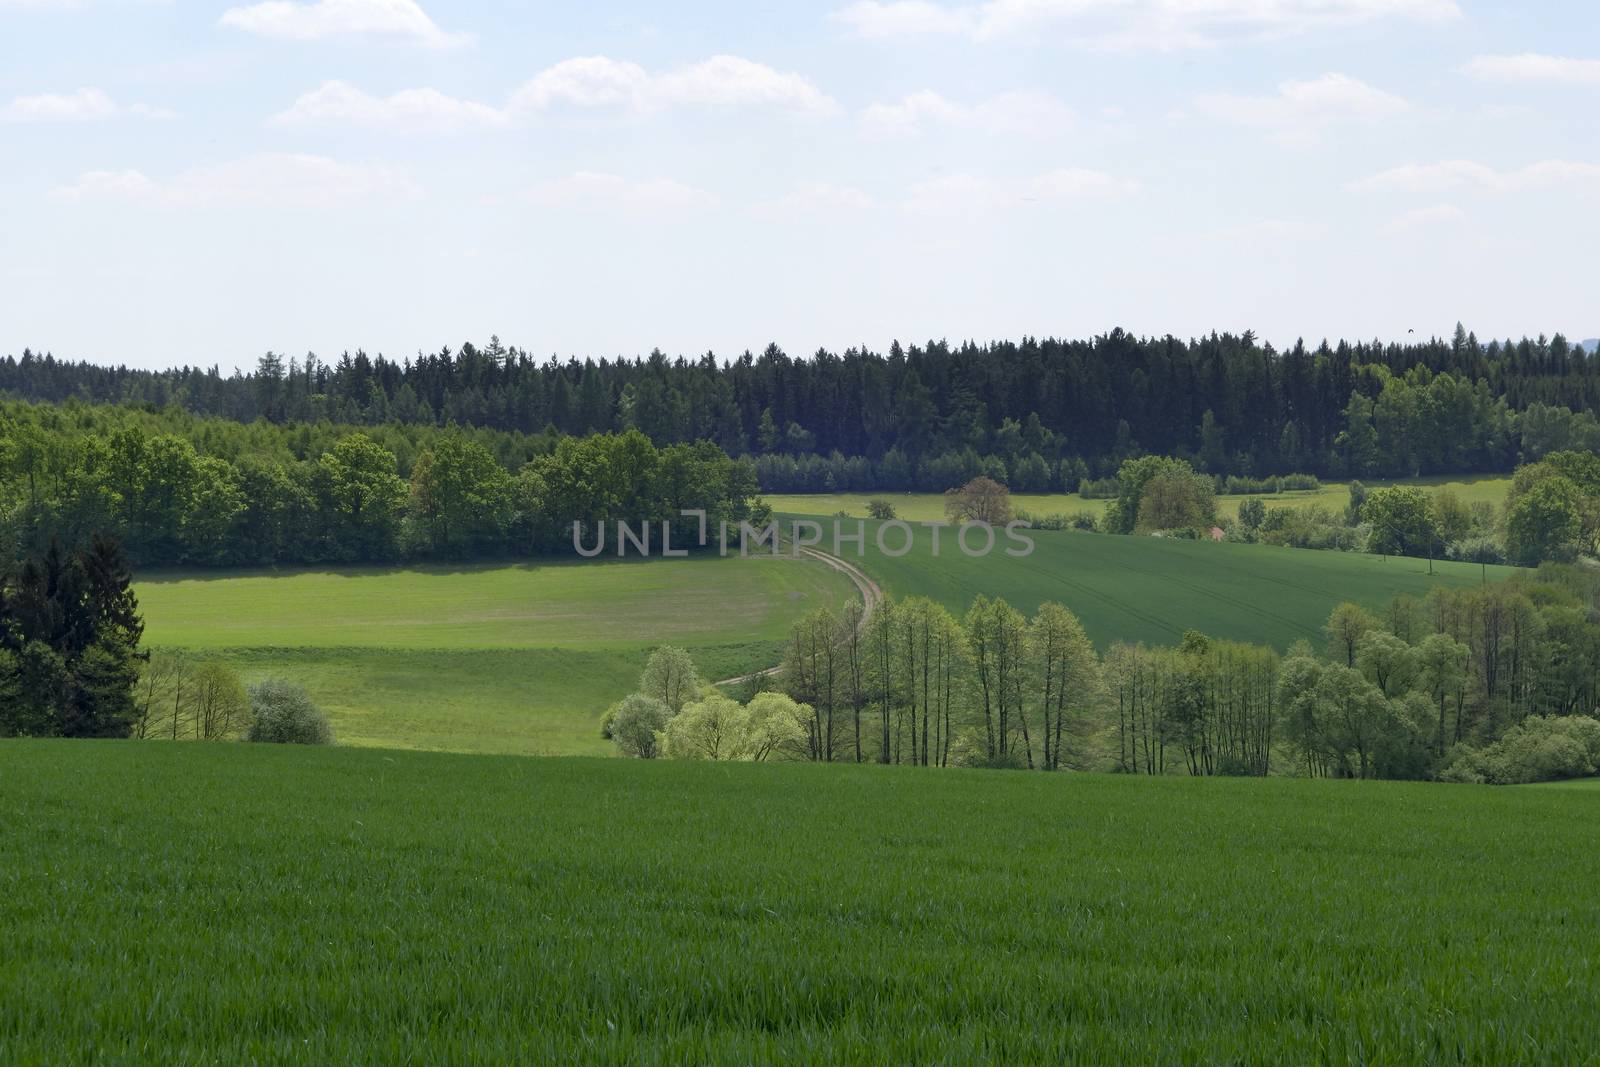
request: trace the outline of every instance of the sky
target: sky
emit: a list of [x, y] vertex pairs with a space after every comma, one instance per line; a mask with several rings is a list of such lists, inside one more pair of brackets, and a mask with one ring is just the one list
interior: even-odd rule
[[1089, 336], [1119, 326], [1143, 336], [1251, 330], [1271, 341], [1447, 335], [1459, 320], [1484, 338], [1563, 332], [1575, 340], [1600, 335], [1600, 6], [1592, 0], [848, 0], [580, 4], [418, 0], [0, 0], [0, 354], [36, 350], [113, 365], [250, 367], [264, 351], [329, 358], [360, 348], [398, 358], [494, 336], [542, 356], [735, 355], [774, 342], [792, 354], [915, 341]]

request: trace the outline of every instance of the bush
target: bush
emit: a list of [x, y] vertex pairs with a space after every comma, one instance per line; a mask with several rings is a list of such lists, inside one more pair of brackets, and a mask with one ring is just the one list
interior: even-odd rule
[[1082, 510], [1070, 514], [1069, 519], [1071, 529], [1090, 532], [1094, 532], [1100, 529], [1099, 517], [1094, 511]]
[[1463, 746], [1457, 749], [1450, 765], [1440, 776], [1445, 781], [1470, 783], [1515, 784], [1591, 776], [1600, 771], [1600, 721], [1582, 716], [1556, 717], [1534, 716], [1513, 727], [1499, 740], [1482, 748]]
[[1316, 490], [1320, 489], [1320, 481], [1316, 475], [1301, 473], [1291, 473], [1281, 476], [1278, 480], [1281, 491], [1291, 491]]
[[867, 507], [868, 516], [872, 519], [880, 521], [893, 521], [896, 517], [896, 512], [893, 504], [886, 500], [879, 498], [868, 500]]
[[1079, 487], [1079, 495], [1085, 499], [1100, 499], [1117, 497], [1120, 491], [1121, 484], [1117, 478], [1106, 478], [1104, 479], [1087, 479], [1080, 482]]
[[326, 718], [302, 687], [282, 681], [268, 680], [248, 688], [251, 717], [251, 723], [244, 736], [247, 741], [268, 743], [325, 745], [333, 742], [332, 731]]
[[1274, 478], [1259, 479], [1240, 476], [1229, 476], [1222, 481], [1219, 491], [1225, 495], [1252, 495], [1275, 494], [1279, 492], [1281, 487], [1280, 479]]
[[1018, 510], [1015, 515], [1016, 520], [1028, 524], [1031, 529], [1045, 531], [1062, 531], [1070, 528], [1071, 520], [1069, 516], [1063, 513], [1050, 513], [1042, 515], [1035, 515], [1023, 510]]
[[1483, 564], [1499, 564], [1505, 562], [1505, 552], [1495, 538], [1487, 536], [1477, 536], [1464, 538], [1446, 545], [1446, 559]]

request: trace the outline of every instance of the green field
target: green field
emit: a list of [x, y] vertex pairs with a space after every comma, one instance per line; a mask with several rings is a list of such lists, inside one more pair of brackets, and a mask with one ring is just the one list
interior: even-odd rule
[[[709, 679], [737, 676], [776, 664], [788, 626], [817, 605], [836, 609], [855, 593], [844, 576], [810, 561], [697, 557], [684, 560], [615, 561], [272, 573], [157, 573], [141, 576], [136, 588], [147, 617], [146, 644], [226, 659], [250, 682], [271, 676], [303, 684], [330, 715], [338, 739], [346, 744], [531, 755], [604, 755], [611, 749], [597, 730], [603, 710], [632, 688], [650, 648], [667, 641], [689, 647]], [[1299, 638], [1320, 642], [1320, 628], [1335, 603], [1348, 598], [1378, 608], [1398, 591], [1422, 595], [1432, 583], [1477, 584], [1486, 573], [1472, 565], [1437, 563], [1430, 579], [1425, 561], [1354, 554], [1086, 534], [1038, 532], [1033, 556], [968, 558], [947, 535], [935, 560], [925, 529], [915, 551], [900, 559], [884, 557], [870, 546], [862, 564], [893, 596], [928, 595], [960, 614], [977, 594], [1001, 595], [1025, 612], [1054, 599], [1076, 612], [1101, 648], [1117, 640], [1176, 643], [1187, 629], [1284, 648]], [[1490, 581], [1512, 572], [1506, 568], [1487, 568]]]
[[1317, 781], [1153, 779], [808, 765], [723, 765], [463, 756], [350, 749], [0, 741], [0, 930], [0, 1062], [877, 1062], [1587, 1062], [1600, 1045], [1593, 934], [1600, 925], [1600, 795], [1576, 791]]
[[813, 562], [698, 558], [326, 571], [154, 573], [140, 575], [136, 589], [147, 619], [146, 645], [185, 649], [233, 662], [248, 681], [274, 676], [303, 684], [330, 715], [339, 741], [354, 744], [530, 754], [604, 754], [611, 748], [597, 733], [604, 708], [632, 689], [651, 647], [668, 641], [689, 647], [708, 676], [719, 679], [770, 666], [793, 619], [817, 606], [837, 608], [855, 593], [845, 576]]
[[[895, 506], [897, 517], [910, 521], [935, 521], [944, 519], [944, 496], [936, 493], [853, 493], [849, 494], [777, 494], [764, 497], [775, 511], [796, 514], [833, 515], [841, 510], [853, 517], [867, 517], [867, 501], [885, 498]], [[1501, 506], [1512, 481], [1508, 476], [1443, 477], [1407, 479], [1402, 482], [1379, 480], [1364, 482], [1369, 488], [1397, 484], [1414, 484], [1433, 489], [1449, 489], [1466, 503], [1482, 501]], [[1089, 511], [1100, 516], [1109, 502], [1106, 498], [1086, 499], [1077, 494], [1018, 494], [1011, 495], [1016, 508], [1036, 516]], [[1349, 483], [1325, 483], [1317, 490], [1262, 495], [1258, 497], [1268, 506], [1319, 504], [1340, 511], [1349, 503]], [[1219, 515], [1236, 518], [1239, 505], [1250, 496], [1229, 495], [1216, 497]]]
[[[1337, 602], [1348, 600], [1378, 609], [1400, 592], [1421, 596], [1435, 583], [1459, 586], [1503, 579], [1516, 569], [1434, 561], [1431, 577], [1426, 559], [1074, 532], [1036, 532], [1034, 554], [1022, 559], [1006, 557], [1003, 536], [990, 556], [972, 558], [959, 551], [952, 530], [942, 532], [939, 557], [933, 558], [930, 531], [921, 528], [911, 553], [897, 559], [881, 554], [875, 546], [876, 523], [867, 522], [867, 551], [859, 562], [893, 596], [927, 595], [960, 615], [977, 595], [1000, 596], [1027, 613], [1045, 601], [1059, 601], [1080, 616], [1091, 637], [1103, 648], [1117, 639], [1175, 645], [1189, 628], [1215, 636], [1284, 648], [1302, 638], [1321, 644], [1321, 627]], [[853, 547], [844, 544], [847, 559], [856, 560]], [[891, 534], [889, 548], [898, 549], [900, 542]], [[831, 548], [830, 527], [822, 547]]]

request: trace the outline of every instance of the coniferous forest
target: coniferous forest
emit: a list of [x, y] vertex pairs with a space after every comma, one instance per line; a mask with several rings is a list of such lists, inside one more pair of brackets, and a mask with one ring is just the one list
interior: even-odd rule
[[1259, 475], [1302, 471], [1330, 477], [1404, 477], [1422, 474], [1505, 471], [1554, 451], [1600, 445], [1600, 359], [1561, 336], [1483, 341], [1459, 325], [1452, 337], [1407, 344], [1339, 341], [1277, 349], [1248, 332], [1191, 339], [1138, 337], [1119, 329], [1091, 339], [891, 346], [886, 353], [857, 349], [796, 359], [774, 346], [727, 361], [711, 355], [556, 361], [493, 340], [399, 360], [357, 352], [332, 360], [267, 354], [250, 371], [224, 374], [217, 366], [154, 371], [68, 362], [30, 351], [0, 359], [0, 392], [25, 400], [143, 404], [243, 422], [447, 425], [505, 431], [577, 435], [637, 428], [658, 446], [709, 439], [730, 455], [754, 457], [762, 488], [772, 491], [946, 489], [974, 471], [1001, 473], [1014, 491], [1072, 491], [1081, 479], [1106, 477], [1131, 455], [1160, 454], [1189, 459], [1210, 474]]

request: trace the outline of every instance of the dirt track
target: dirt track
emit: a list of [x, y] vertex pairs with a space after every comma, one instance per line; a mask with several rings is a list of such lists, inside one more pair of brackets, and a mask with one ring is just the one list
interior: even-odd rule
[[[799, 551], [841, 572], [851, 579], [861, 596], [864, 609], [857, 627], [865, 626], [884, 595], [880, 586], [856, 565], [841, 558], [807, 546]], [[715, 682], [717, 686], [733, 685], [777, 674], [782, 666], [775, 666], [764, 670]]]

